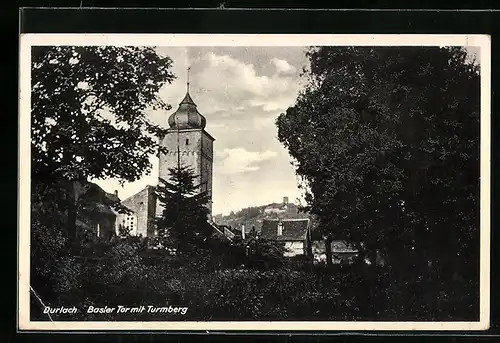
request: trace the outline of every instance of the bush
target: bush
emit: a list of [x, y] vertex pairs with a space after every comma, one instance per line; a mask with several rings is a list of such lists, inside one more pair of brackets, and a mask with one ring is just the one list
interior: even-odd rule
[[259, 270], [237, 267], [245, 257], [239, 244], [233, 245], [223, 241], [207, 241], [205, 245], [188, 253], [173, 256], [166, 252], [144, 249], [145, 242], [138, 238], [131, 237], [107, 242], [99, 241], [83, 252], [80, 258], [59, 258], [52, 276], [58, 286], [55, 290], [56, 295], [47, 299], [47, 305], [53, 306], [73, 304], [83, 310], [88, 306], [138, 306], [142, 305], [169, 306], [185, 306], [189, 308], [187, 314], [172, 316], [159, 313], [115, 314], [108, 315], [79, 313], [80, 317], [72, 319], [97, 320], [181, 320], [200, 321], [223, 320], [399, 320], [421, 320], [425, 318], [436, 320], [474, 319], [475, 308], [471, 308], [471, 287], [464, 282], [455, 282], [452, 289], [444, 287], [451, 282], [437, 272], [415, 275], [385, 267], [362, 265], [314, 266], [306, 261], [291, 261], [278, 268]]

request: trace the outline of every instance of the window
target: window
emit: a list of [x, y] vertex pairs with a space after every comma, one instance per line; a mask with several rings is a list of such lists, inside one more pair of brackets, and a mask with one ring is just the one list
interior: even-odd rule
[[190, 139], [186, 138], [186, 145], [189, 145], [189, 140]]
[[277, 235], [280, 236], [282, 236], [283, 232], [283, 226], [282, 222], [279, 222], [278, 225]]

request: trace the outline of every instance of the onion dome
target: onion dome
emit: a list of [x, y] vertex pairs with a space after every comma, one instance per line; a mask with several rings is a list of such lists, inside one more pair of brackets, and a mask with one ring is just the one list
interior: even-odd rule
[[168, 119], [168, 123], [171, 129], [204, 129], [206, 125], [206, 118], [198, 112], [197, 107], [190, 95], [188, 90], [184, 98], [181, 102], [178, 108]]

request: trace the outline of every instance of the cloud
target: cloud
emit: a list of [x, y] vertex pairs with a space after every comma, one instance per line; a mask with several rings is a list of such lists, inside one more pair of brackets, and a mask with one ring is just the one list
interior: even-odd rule
[[275, 67], [278, 73], [289, 74], [295, 74], [297, 70], [295, 67], [290, 64], [285, 60], [276, 58], [275, 57], [271, 59], [271, 62]]
[[276, 119], [277, 118], [272, 116], [269, 116], [265, 117], [258, 117], [254, 118], [253, 123], [253, 127], [258, 130], [267, 129], [271, 129], [275, 130], [276, 128], [275, 123]]
[[220, 55], [212, 51], [202, 55], [198, 62], [199, 72], [193, 76], [193, 87], [202, 90], [197, 101], [199, 107], [204, 109], [204, 113], [209, 114], [225, 111], [234, 115], [236, 111], [241, 112], [255, 108], [260, 108], [265, 112], [282, 111], [294, 104], [300, 85], [296, 76], [289, 74], [294, 68], [285, 61], [276, 59], [280, 69], [288, 73], [276, 73], [268, 75], [262, 73], [258, 73], [253, 63], [246, 63], [228, 55]]
[[235, 174], [256, 171], [260, 169], [258, 163], [267, 160], [271, 159], [277, 156], [277, 153], [269, 150], [261, 152], [252, 152], [240, 147], [236, 148], [227, 148], [219, 152], [216, 152], [217, 157], [222, 159], [220, 167], [218, 169], [221, 174]]

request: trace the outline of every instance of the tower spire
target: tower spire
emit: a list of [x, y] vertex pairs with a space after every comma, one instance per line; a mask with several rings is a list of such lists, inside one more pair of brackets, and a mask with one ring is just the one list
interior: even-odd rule
[[190, 65], [187, 69], [187, 93], [189, 93], [190, 83], [190, 72], [191, 68]]

